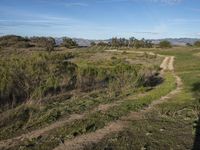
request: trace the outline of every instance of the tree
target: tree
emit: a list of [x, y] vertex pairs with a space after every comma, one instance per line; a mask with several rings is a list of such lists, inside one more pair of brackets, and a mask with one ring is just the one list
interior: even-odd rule
[[120, 45], [118, 40], [115, 36], [115, 38], [112, 38], [111, 42], [111, 46], [114, 47], [120, 47]]
[[78, 44], [70, 38], [65, 38], [67, 37], [63, 38], [63, 41], [62, 46], [66, 47], [67, 48], [74, 48], [78, 46]]
[[171, 48], [172, 46], [170, 42], [168, 41], [162, 41], [159, 43], [159, 47], [162, 48]]
[[141, 42], [139, 40], [135, 39], [134, 42], [134, 47], [138, 49], [138, 48], [142, 47]]
[[90, 46], [95, 46], [96, 44], [93, 40], [90, 44]]
[[47, 38], [45, 45], [47, 51], [49, 52], [53, 51], [56, 44], [55, 39], [51, 37], [49, 38]]
[[131, 37], [130, 39], [129, 37], [129, 42], [128, 47], [134, 47], [134, 45], [135, 37]]
[[112, 38], [111, 43], [112, 48], [113, 47], [117, 47], [115, 48], [126, 46], [126, 48], [129, 44], [129, 40], [128, 40], [124, 38], [119, 38], [119, 39], [115, 37], [116, 38]]
[[146, 40], [145, 43], [145, 48], [152, 48], [153, 46], [152, 42], [148, 40]]
[[196, 41], [194, 44], [194, 46], [199, 47], [200, 47], [200, 41]]
[[28, 38], [20, 37], [22, 36], [11, 35], [8, 35], [0, 37], [0, 46], [3, 47], [8, 47], [23, 48], [27, 48], [31, 46], [29, 43], [29, 39]]
[[190, 43], [186, 43], [186, 46], [191, 47], [193, 45]]
[[55, 39], [51, 37], [33, 37], [30, 39], [33, 44], [37, 47], [41, 47], [46, 49], [46, 50], [50, 52], [53, 51], [56, 44]]

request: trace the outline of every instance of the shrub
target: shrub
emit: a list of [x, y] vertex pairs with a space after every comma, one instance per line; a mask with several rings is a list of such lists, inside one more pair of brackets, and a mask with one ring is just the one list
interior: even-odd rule
[[159, 43], [159, 47], [162, 48], [171, 48], [172, 46], [170, 42], [168, 41], [162, 41]]
[[74, 87], [77, 81], [74, 81], [74, 77], [76, 74], [77, 66], [65, 60], [69, 57], [63, 54], [54, 54], [40, 53], [33, 55], [27, 56], [22, 56], [14, 55], [9, 57], [5, 57], [1, 58], [0, 63], [0, 95], [1, 105], [4, 105], [8, 103], [12, 103], [14, 105], [30, 99], [37, 100], [49, 94], [53, 95], [69, 89]]
[[24, 38], [20, 36], [12, 35], [6, 35], [8, 36], [4, 36], [0, 37], [0, 46], [3, 47], [10, 47], [12, 46], [18, 48], [26, 48], [32, 46], [29, 44], [29, 40], [28, 38]]
[[196, 41], [194, 44], [194, 46], [199, 47], [200, 47], [200, 41]]
[[74, 48], [78, 46], [78, 44], [70, 38], [65, 38], [67, 37], [63, 38], [63, 41], [62, 46], [66, 47], [67, 48]]
[[56, 44], [55, 39], [51, 37], [33, 37], [30, 39], [34, 46], [35, 45], [37, 47], [41, 47], [46, 49], [46, 50], [50, 52], [53, 51]]

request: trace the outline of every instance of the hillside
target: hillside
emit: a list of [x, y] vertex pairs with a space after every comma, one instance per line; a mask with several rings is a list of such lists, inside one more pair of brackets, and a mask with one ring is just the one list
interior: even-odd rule
[[151, 48], [143, 48], [141, 49], [129, 48], [114, 49], [108, 46], [106, 47], [95, 46], [87, 48], [76, 48], [70, 49], [57, 46], [56, 51], [49, 52], [44, 49], [38, 52], [37, 47], [11, 49], [6, 47], [0, 50], [1, 59], [0, 61], [1, 69], [0, 75], [1, 79], [0, 89], [1, 93], [0, 149], [70, 149], [120, 149], [120, 147], [127, 149], [153, 149], [176, 148], [178, 144], [181, 149], [190, 149], [193, 147], [198, 147], [198, 129], [199, 95], [199, 89], [198, 80], [200, 68], [199, 67], [199, 49], [190, 47], [179, 47], [167, 49]]

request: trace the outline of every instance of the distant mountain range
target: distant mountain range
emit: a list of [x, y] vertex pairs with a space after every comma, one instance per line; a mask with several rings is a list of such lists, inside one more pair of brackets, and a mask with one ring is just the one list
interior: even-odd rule
[[178, 45], [183, 46], [187, 44], [187, 43], [194, 44], [195, 42], [200, 40], [200, 39], [194, 38], [168, 38], [164, 39], [152, 39], [151, 41], [155, 44], [157, 44], [161, 41], [166, 40], [172, 43], [172, 45]]
[[[174, 45], [184, 46], [185, 45], [188, 43], [193, 44], [197, 41], [200, 40], [200, 39], [194, 38], [168, 38], [164, 39], [148, 39], [152, 41], [152, 43], [157, 44], [161, 41], [166, 40], [170, 42]], [[111, 41], [111, 39], [103, 40], [92, 40], [80, 38], [73, 38], [73, 40], [77, 42], [79, 46], [83, 46], [85, 47], [90, 46], [91, 42], [99, 43], [100, 42], [106, 42], [106, 43]], [[55, 38], [56, 42], [58, 45], [62, 43], [62, 38]]]

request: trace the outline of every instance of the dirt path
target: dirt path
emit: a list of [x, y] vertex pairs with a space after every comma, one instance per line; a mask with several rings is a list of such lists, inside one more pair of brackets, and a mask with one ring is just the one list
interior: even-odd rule
[[119, 120], [118, 121], [110, 123], [110, 124], [103, 128], [91, 133], [79, 136], [76, 138], [70, 141], [66, 141], [56, 148], [53, 150], [81, 150], [87, 145], [92, 143], [96, 143], [98, 141], [102, 140], [106, 135], [110, 134], [121, 131], [125, 128], [123, 127], [128, 127], [128, 122]]
[[85, 114], [74, 114], [72, 115], [68, 118], [64, 120], [60, 121], [57, 121], [57, 122], [50, 125], [41, 129], [39, 129], [34, 131], [28, 132], [30, 133], [23, 134], [17, 137], [10, 139], [0, 141], [0, 149], [4, 148], [5, 147], [10, 147], [14, 146], [21, 141], [23, 141], [25, 139], [29, 139], [36, 138], [45, 133], [51, 130], [59, 127], [65, 124], [73, 121], [79, 119], [83, 118]]
[[164, 71], [168, 69], [168, 65], [170, 57], [165, 57], [165, 58], [162, 63], [161, 62], [160, 69], [161, 67], [163, 71]]
[[138, 112], [131, 112], [128, 116], [124, 117], [122, 117], [118, 120], [114, 122], [109, 123], [108, 125], [103, 128], [96, 131], [97, 132], [90, 133], [83, 135], [81, 135], [73, 139], [65, 141], [65, 142], [61, 144], [56, 148], [53, 150], [79, 150], [84, 149], [85, 146], [89, 144], [94, 144], [101, 140], [106, 136], [124, 130], [124, 128], [128, 127], [129, 121], [131, 120], [135, 120], [143, 118], [144, 114], [150, 111], [155, 108], [155, 106], [160, 104], [166, 101], [181, 91], [182, 83], [181, 79], [174, 73], [174, 65], [173, 67], [174, 61], [174, 57], [172, 56], [170, 57], [165, 57], [161, 65], [162, 70], [164, 71], [168, 70], [173, 72], [176, 79], [177, 88], [165, 96], [162, 97], [158, 100], [154, 101], [147, 107], [143, 109]]
[[173, 56], [171, 56], [169, 62], [168, 66], [168, 70], [173, 71], [174, 69], [174, 63], [175, 57]]
[[[39, 136], [44, 134], [51, 130], [61, 127], [68, 123], [72, 122], [76, 120], [82, 119], [88, 115], [88, 114], [93, 113], [99, 111], [106, 111], [111, 108], [120, 104], [123, 101], [118, 101], [108, 104], [102, 104], [90, 111], [82, 114], [73, 114], [69, 117], [65, 119], [56, 122], [48, 126], [41, 129], [35, 130], [25, 134], [20, 135], [20, 136], [5, 140], [0, 141], [0, 149], [14, 146], [25, 139], [30, 139], [39, 137]], [[80, 146], [82, 142], [83, 143], [98, 141], [106, 135], [113, 132], [120, 131], [125, 128], [127, 124], [124, 120], [126, 118], [122, 118], [124, 121], [120, 120], [116, 122], [114, 122], [110, 124], [104, 128], [99, 130], [96, 132], [78, 137], [73, 140], [67, 144], [64, 145], [68, 145], [72, 148], [69, 149], [73, 149], [73, 146], [71, 147], [70, 145], [74, 145], [74, 142], [76, 143], [75, 145]], [[163, 61], [161, 65], [162, 70], [173, 70], [174, 57], [166, 57]], [[136, 116], [140, 116], [140, 114], [142, 111], [144, 112], [151, 109], [152, 108], [156, 105], [163, 102], [164, 101], [173, 94], [171, 91], [171, 95], [167, 95], [166, 97], [163, 97], [159, 100], [154, 102], [147, 108], [143, 110], [142, 110], [138, 113], [132, 113], [129, 116], [133, 118], [133, 114], [136, 118]], [[182, 81], [176, 75], [177, 81], [177, 85], [179, 85], [178, 80]], [[151, 55], [155, 55], [154, 53], [150, 52], [149, 54]], [[134, 53], [136, 53], [132, 51], [131, 51], [129, 52]], [[137, 52], [138, 53], [145, 53], [143, 52]], [[176, 90], [172, 92], [176, 93]], [[60, 146], [63, 148], [63, 145]], [[77, 143], [75, 142], [79, 142], [79, 144]], [[159, 55], [162, 57], [164, 56]], [[60, 149], [60, 147], [57, 148]]]
[[[115, 106], [116, 106], [120, 105], [123, 101], [124, 100], [119, 100], [114, 102], [106, 104], [101, 104], [93, 109], [84, 113], [80, 114], [73, 114], [68, 117], [54, 123], [53, 123], [46, 127], [32, 131], [13, 138], [0, 141], [0, 149], [5, 148], [12, 147], [16, 145], [21, 141], [25, 140], [23, 139], [28, 139], [30, 140], [34, 138], [36, 138], [52, 130], [63, 126], [76, 120], [78, 120], [82, 119], [86, 117], [90, 114], [94, 113], [98, 111], [104, 112]], [[135, 98], [138, 98], [142, 96], [144, 96], [144, 94], [138, 94], [140, 95], [135, 95], [134, 99]], [[127, 99], [129, 98], [128, 96]], [[132, 99], [132, 96], [131, 97]]]
[[[168, 71], [173, 71], [174, 69], [174, 63], [175, 57], [173, 56], [168, 56], [157, 54], [157, 56], [162, 57], [164, 57], [164, 59], [160, 66], [160, 67], [162, 70], [163, 71], [170, 70]], [[116, 52], [121, 53], [125, 52], [130, 53], [142, 54], [147, 53], [148, 55], [152, 55], [155, 56], [156, 54], [152, 52], [148, 52], [136, 51], [125, 51], [113, 49], [114, 50], [104, 50], [107, 52]]]

